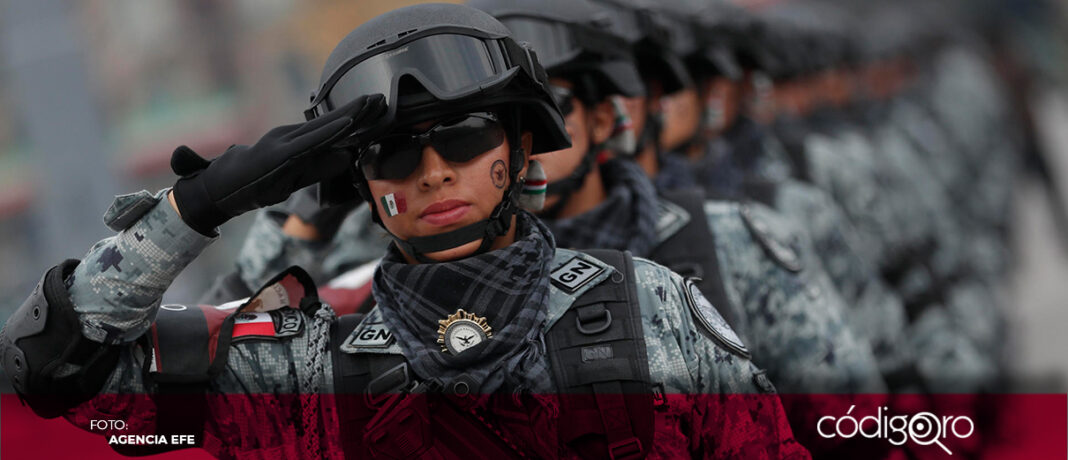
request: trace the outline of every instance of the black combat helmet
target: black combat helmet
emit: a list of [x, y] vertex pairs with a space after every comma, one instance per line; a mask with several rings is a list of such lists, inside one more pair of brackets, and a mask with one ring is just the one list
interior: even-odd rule
[[570, 143], [562, 119], [547, 89], [546, 77], [533, 51], [511, 39], [509, 30], [494, 18], [481, 11], [461, 5], [447, 4], [422, 4], [391, 11], [370, 20], [349, 33], [335, 48], [325, 63], [319, 87], [312, 95], [310, 108], [305, 112], [308, 119], [340, 106], [361, 95], [380, 93], [386, 95], [387, 111], [377, 124], [362, 130], [371, 133], [456, 112], [458, 107], [473, 108], [504, 104], [518, 105], [524, 109], [524, 128], [534, 134], [533, 154], [565, 149]]
[[[655, 7], [655, 3], [649, 0], [592, 0], [598, 4], [603, 5], [613, 14], [612, 27], [617, 34], [625, 38], [633, 48], [643, 75], [653, 77], [660, 81], [665, 94], [670, 94], [682, 89], [693, 86], [693, 81], [686, 69], [681, 57], [676, 54], [672, 43], [673, 37], [670, 28], [673, 21], [664, 17]], [[686, 47], [685, 43], [676, 45]]]
[[703, 4], [680, 0], [666, 0], [662, 5], [668, 15], [676, 17], [678, 21], [689, 22], [696, 45], [689, 53], [682, 55], [690, 72], [695, 76], [720, 76], [736, 81], [742, 78], [743, 72], [732, 48], [733, 42], [739, 34], [743, 34], [748, 24], [753, 20], [751, 14], [739, 7], [725, 4]]
[[528, 42], [537, 53], [539, 60], [550, 75], [572, 79], [576, 84], [575, 95], [587, 103], [599, 102], [609, 95], [618, 94], [629, 97], [644, 96], [644, 86], [638, 73], [632, 48], [625, 39], [613, 32], [611, 11], [585, 0], [471, 0], [467, 4], [487, 12], [502, 22], [512, 33], [516, 40]]
[[[357, 131], [348, 145], [360, 160], [369, 144], [394, 129], [425, 121], [482, 110], [500, 111], [511, 147], [510, 187], [489, 218], [453, 231], [406, 241], [394, 237], [395, 242], [407, 253], [424, 262], [431, 261], [422, 254], [448, 249], [481, 239], [480, 252], [487, 250], [495, 238], [506, 233], [517, 208], [523, 154], [519, 139], [522, 131], [531, 131], [533, 139], [532, 155], [569, 148], [570, 142], [562, 117], [550, 93], [545, 72], [531, 48], [512, 39], [509, 30], [490, 15], [468, 6], [451, 4], [421, 4], [395, 10], [379, 16], [356, 28], [341, 41], [327, 59], [319, 87], [312, 95], [310, 108], [304, 113], [309, 120], [363, 95], [380, 93], [386, 96], [386, 113], [376, 122]], [[327, 204], [344, 201], [344, 189], [351, 191], [353, 182], [363, 198], [375, 206], [363, 173], [353, 167], [349, 176], [320, 184], [320, 201]]]

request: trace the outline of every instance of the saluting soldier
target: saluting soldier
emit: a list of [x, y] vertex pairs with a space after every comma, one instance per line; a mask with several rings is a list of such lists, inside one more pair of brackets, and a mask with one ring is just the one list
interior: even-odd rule
[[[767, 376], [744, 356], [745, 347], [717, 311], [692, 284], [658, 264], [617, 251], [583, 252], [557, 248], [548, 228], [517, 205], [524, 188], [541, 186], [529, 180], [531, 156], [567, 148], [570, 142], [536, 54], [491, 16], [464, 5], [431, 4], [405, 8], [381, 15], [350, 33], [329, 57], [306, 123], [275, 128], [252, 146], [235, 146], [211, 162], [182, 147], [171, 158], [178, 180], [172, 190], [119, 196], [105, 220], [118, 234], [95, 245], [82, 260], [69, 260], [51, 269], [1, 334], [4, 367], [18, 393], [38, 414], [82, 421], [105, 414], [128, 420], [132, 430], [189, 430], [202, 414], [198, 442], [219, 457], [271, 456], [294, 457], [602, 457], [808, 458], [794, 439]], [[299, 268], [282, 272], [246, 301], [220, 307], [160, 306], [160, 297], [180, 271], [217, 237], [216, 227], [235, 215], [284, 200], [291, 192], [322, 180], [326, 189], [353, 183], [392, 242], [374, 274], [375, 308], [365, 315], [336, 316], [319, 298], [309, 276]], [[177, 408], [161, 395], [184, 392], [194, 404]], [[116, 394], [150, 394], [128, 406]]]

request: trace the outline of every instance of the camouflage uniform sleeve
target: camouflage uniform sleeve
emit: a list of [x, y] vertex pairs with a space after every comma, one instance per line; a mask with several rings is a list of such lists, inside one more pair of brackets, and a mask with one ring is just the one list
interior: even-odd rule
[[153, 196], [146, 191], [117, 197], [105, 215], [105, 223], [119, 234], [96, 243], [67, 280], [72, 302], [80, 318], [85, 338], [102, 343], [115, 344], [132, 342], [146, 332], [156, 316], [163, 294], [180, 272], [200, 254], [215, 238], [206, 237], [188, 227], [165, 198], [166, 189]]
[[[747, 358], [719, 346], [702, 326], [698, 326], [688, 303], [685, 281], [677, 274], [648, 260], [635, 258], [635, 268], [651, 377], [653, 383], [662, 383], [668, 396], [670, 411], [684, 421], [684, 433], [689, 439], [689, 453], [665, 451], [675, 444], [654, 439], [653, 450], [664, 458], [684, 456], [699, 458], [809, 458], [808, 452], [795, 440], [784, 411], [773, 386], [762, 371]], [[671, 430], [656, 430], [660, 435]]]
[[[168, 320], [165, 316], [158, 317], [161, 296], [181, 270], [215, 239], [206, 237], [189, 228], [168, 203], [165, 190], [155, 195], [144, 192], [118, 197], [105, 216], [105, 222], [119, 233], [96, 244], [65, 282], [87, 339], [118, 346], [120, 355], [99, 392], [89, 400], [68, 410], [64, 417], [80, 428], [91, 430], [90, 420], [121, 419], [127, 425], [125, 431], [102, 434], [151, 434], [176, 416], [187, 417], [198, 393], [176, 394], [163, 387], [165, 381], [157, 371], [158, 337], [148, 332], [153, 323]], [[328, 306], [322, 304], [316, 310], [300, 314], [302, 324], [297, 332], [247, 340], [217, 343], [221, 347], [205, 354], [203, 360], [226, 359], [219, 373], [204, 370], [207, 365], [187, 356], [169, 361], [169, 375], [207, 376], [204, 399], [203, 431], [196, 431], [196, 420], [183, 420], [178, 428], [203, 440], [206, 450], [225, 459], [252, 453], [262, 457], [269, 453], [289, 458], [305, 452], [337, 451], [336, 417], [332, 403], [323, 401], [323, 394], [333, 392], [328, 330], [336, 318]], [[56, 370], [57, 374], [79, 371], [69, 365]], [[182, 331], [171, 323], [170, 331]], [[168, 366], [166, 354], [162, 360]]]
[[755, 360], [768, 368], [770, 375], [780, 390], [792, 393], [877, 393], [886, 391], [870, 348], [854, 336], [845, 319], [845, 305], [818, 261], [805, 234], [780, 215], [761, 205], [711, 202], [706, 205], [710, 225], [715, 235], [716, 250], [723, 270], [728, 300], [740, 306], [746, 317], [748, 336]]
[[847, 307], [845, 314], [847, 322], [857, 337], [865, 339], [870, 345], [883, 375], [887, 375], [913, 364], [907, 347], [901, 346], [900, 340], [905, 332], [907, 319], [902, 299], [882, 281], [870, 255], [862, 251], [859, 237], [836, 203], [823, 191], [801, 183], [785, 183], [782, 189], [776, 207], [808, 231], [815, 253]]

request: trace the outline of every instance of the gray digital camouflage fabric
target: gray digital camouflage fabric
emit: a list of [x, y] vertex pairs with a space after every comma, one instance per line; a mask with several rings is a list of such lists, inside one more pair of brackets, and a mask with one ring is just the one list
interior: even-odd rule
[[[329, 325], [337, 319], [327, 304], [305, 315], [306, 326], [298, 335], [281, 340], [261, 340], [233, 342], [224, 370], [207, 384], [209, 393], [256, 395], [271, 399], [270, 404], [254, 398], [208, 398], [211, 403], [205, 435], [205, 449], [222, 458], [269, 455], [296, 458], [338, 457], [341, 453], [337, 410], [325, 395], [333, 391], [330, 353]], [[146, 213], [117, 236], [97, 243], [81, 266], [102, 268], [78, 273], [69, 281], [72, 298], [89, 332], [102, 328], [115, 337], [140, 336], [155, 319], [160, 298], [172, 279], [211, 241], [188, 229], [165, 200], [139, 200]], [[722, 348], [703, 334], [693, 318], [683, 278], [652, 262], [636, 259], [636, 276], [652, 376], [670, 392], [718, 394], [766, 394], [775, 390], [754, 363]], [[657, 416], [675, 429], [664, 432], [684, 435], [654, 443], [663, 456], [698, 450], [707, 458], [731, 458], [758, 450], [777, 458], [807, 458], [807, 453], [791, 436], [780, 404], [705, 406], [698, 402]], [[152, 353], [137, 343], [127, 345], [100, 395], [75, 409], [67, 417], [82, 427], [95, 417], [121, 418], [136, 432], [152, 432], [155, 409], [147, 400], [126, 398], [121, 395], [157, 392], [156, 384], [145, 380], [145, 358]], [[549, 328], [581, 291], [568, 295], [553, 288], [547, 307], [549, 315], [544, 327]], [[610, 268], [591, 257], [560, 249], [553, 260], [554, 267], [576, 256], [606, 268], [599, 281], [613, 274]], [[141, 243], [135, 257], [104, 259], [107, 263], [99, 265], [100, 255], [126, 250], [130, 239]], [[139, 282], [138, 295], [127, 295], [126, 291], [93, 289], [102, 285], [128, 285]], [[272, 429], [248, 430], [249, 419]], [[716, 445], [724, 439], [732, 439], [733, 443]], [[172, 252], [151, 249], [164, 246]]]
[[[769, 374], [780, 391], [794, 393], [877, 393], [886, 391], [870, 347], [854, 335], [847, 322], [845, 305], [824, 271], [804, 233], [780, 215], [762, 205], [709, 201], [705, 206], [708, 222], [715, 236], [716, 249], [729, 301], [742, 310], [740, 327], [757, 363], [768, 368]], [[787, 257], [796, 257], [803, 268], [797, 271], [787, 268], [777, 257], [769, 256], [766, 245], [770, 244], [780, 244]], [[749, 213], [749, 220], [763, 222], [765, 235], [753, 230], [743, 212]]]
[[811, 241], [815, 252], [846, 306], [846, 318], [854, 334], [869, 344], [884, 376], [893, 374], [913, 364], [912, 351], [899, 342], [908, 324], [903, 303], [894, 291], [883, 282], [872, 261], [865, 259], [857, 248], [861, 244], [859, 237], [836, 203], [824, 192], [808, 184], [787, 179], [776, 185], [774, 208], [804, 229]]
[[165, 198], [169, 188], [153, 195], [146, 191], [117, 197], [105, 216], [105, 224], [116, 230], [121, 230], [116, 236], [100, 241], [90, 249], [69, 279], [71, 297], [83, 324], [83, 334], [92, 341], [111, 344], [131, 342], [147, 331], [159, 308], [162, 295], [182, 270], [200, 254], [214, 239], [206, 237], [189, 228], [181, 219]]
[[[908, 306], [908, 343], [926, 389], [932, 391], [978, 391], [991, 388], [998, 367], [996, 355], [983, 353], [997, 346], [987, 342], [992, 335], [974, 336], [973, 331], [1000, 330], [995, 296], [980, 297], [975, 291], [981, 284], [955, 285], [963, 267], [969, 267], [977, 252], [995, 260], [999, 252], [989, 239], [969, 238], [974, 234], [958, 206], [954, 204], [916, 141], [916, 135], [933, 136], [902, 125], [896, 106], [875, 108], [877, 116], [870, 117], [867, 130], [850, 129], [848, 125], [835, 132], [811, 135], [806, 141], [805, 159], [813, 181], [836, 199], [858, 234], [861, 247], [885, 274], [893, 273], [893, 287]], [[995, 314], [972, 319], [950, 313], [952, 308]], [[943, 167], [948, 169], [960, 166], [956, 164]], [[982, 324], [969, 325], [971, 320]]]

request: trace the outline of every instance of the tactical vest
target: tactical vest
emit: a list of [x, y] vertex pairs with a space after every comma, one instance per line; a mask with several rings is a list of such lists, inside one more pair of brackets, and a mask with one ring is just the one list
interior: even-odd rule
[[[633, 263], [629, 253], [609, 250], [588, 250], [584, 252], [615, 268], [615, 273], [581, 294], [547, 330], [544, 341], [557, 395], [567, 395], [559, 399], [558, 442], [585, 458], [645, 458], [652, 441], [654, 426], [654, 401], [663, 402], [662, 389], [655, 395], [651, 384]], [[345, 346], [354, 340], [377, 341], [374, 327], [360, 326], [366, 318], [361, 314], [341, 315], [332, 332], [334, 343], [334, 382], [343, 447], [346, 457], [407, 458], [423, 455], [468, 456], [474, 453], [489, 458], [523, 458], [523, 450], [504, 437], [495, 422], [505, 411], [521, 418], [522, 406], [507, 407], [512, 398], [494, 398], [482, 414], [463, 404], [471, 387], [461, 376], [445, 386], [434, 379], [421, 379], [414, 375], [402, 354], [348, 353]], [[592, 278], [589, 271], [597, 268], [577, 257], [552, 271], [554, 288], [570, 293]]]

